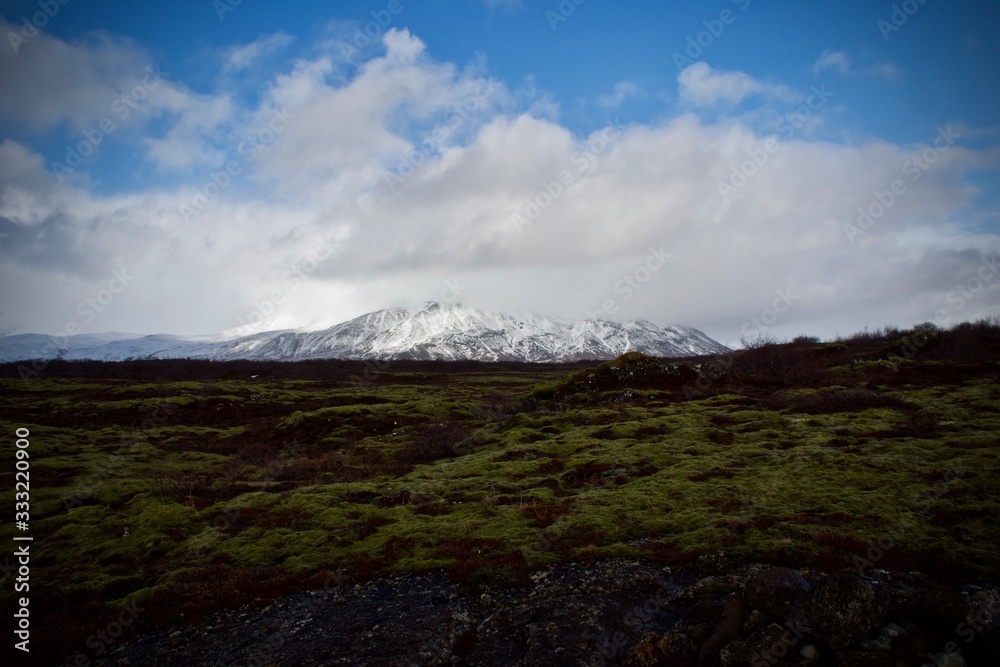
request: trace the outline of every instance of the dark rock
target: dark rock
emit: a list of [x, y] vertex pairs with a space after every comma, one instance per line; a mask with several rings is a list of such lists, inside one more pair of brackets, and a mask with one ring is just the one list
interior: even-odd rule
[[790, 611], [792, 603], [810, 590], [809, 584], [796, 569], [781, 567], [772, 567], [759, 572], [750, 579], [746, 585], [744, 596], [749, 606], [753, 609], [759, 609], [779, 621], [784, 620]]
[[799, 654], [802, 659], [802, 664], [811, 664], [819, 658], [819, 651], [813, 644], [804, 644], [800, 649]]
[[852, 574], [820, 577], [808, 592], [800, 590], [785, 620], [759, 609], [754, 614], [744, 595], [775, 612], [800, 585], [792, 569], [745, 577], [740, 575], [706, 577], [699, 571], [670, 572], [647, 564], [615, 560], [555, 567], [533, 575], [531, 584], [469, 591], [439, 573], [372, 580], [347, 587], [290, 595], [263, 606], [248, 606], [221, 612], [189, 628], [162, 628], [115, 646], [103, 665], [319, 664], [388, 667], [411, 664], [556, 667], [567, 665], [653, 667], [762, 667], [830, 667], [904, 667], [922, 665], [957, 667], [999, 664], [996, 639], [1000, 617], [1000, 591], [970, 586], [967, 601], [958, 592], [908, 573], [874, 572], [870, 575], [879, 591], [896, 590], [895, 608], [905, 615], [887, 617], [872, 584]]
[[930, 583], [921, 590], [913, 610], [915, 616], [912, 620], [918, 622], [925, 619], [943, 627], [954, 627], [956, 620], [962, 609], [962, 600], [959, 594], [949, 587], [936, 583]]
[[719, 653], [719, 659], [724, 667], [745, 667], [750, 665], [752, 646], [750, 637], [740, 637], [728, 643]]
[[798, 653], [798, 639], [791, 634], [788, 630], [777, 624], [771, 624], [755, 633], [752, 642], [750, 661], [752, 665], [758, 665], [762, 663], [776, 667], [789, 663]]
[[705, 600], [696, 603], [688, 609], [684, 617], [684, 623], [687, 625], [700, 625], [706, 623], [710, 623], [714, 626], [718, 624], [721, 620], [726, 606], [726, 600]]
[[768, 625], [770, 621], [768, 616], [758, 609], [753, 609], [747, 617], [744, 623], [743, 634], [746, 635], [752, 635], [758, 630]]
[[924, 662], [931, 651], [931, 646], [922, 630], [909, 621], [901, 620], [888, 624], [887, 629], [894, 634], [892, 641], [892, 655], [908, 664]]
[[888, 618], [911, 618], [919, 604], [923, 593], [920, 587], [903, 582], [894, 582], [876, 582], [873, 586], [878, 598], [881, 602]]
[[865, 651], [877, 651], [886, 653], [890, 653], [892, 648], [893, 636], [887, 628], [883, 628], [877, 632], [875, 636], [861, 642], [860, 648]]
[[701, 646], [714, 635], [718, 626], [721, 621], [726, 604], [724, 601], [712, 600], [706, 600], [697, 603], [689, 609], [684, 618], [687, 633], [696, 646]]
[[965, 627], [959, 626], [959, 637], [968, 641], [975, 641], [993, 655], [1000, 656], [1000, 590], [992, 589], [977, 592], [968, 599], [962, 611], [962, 617]]
[[840, 651], [834, 655], [832, 663], [834, 667], [894, 667], [895, 663], [892, 657], [886, 653], [875, 651]]
[[625, 667], [654, 667], [662, 663], [662, 656], [657, 648], [658, 639], [654, 636], [643, 639], [634, 647], [624, 662]]
[[720, 621], [716, 628], [714, 633], [702, 646], [699, 658], [699, 664], [703, 666], [710, 665], [724, 647], [730, 642], [740, 636], [748, 611], [746, 604], [743, 599], [733, 596], [726, 603]]
[[750, 636], [741, 636], [729, 642], [718, 654], [723, 667], [750, 667], [763, 664], [769, 667], [779, 667], [789, 663], [798, 656], [798, 640], [782, 626], [772, 623], [758, 630]]
[[789, 619], [794, 630], [808, 635], [837, 650], [850, 649], [882, 624], [883, 614], [871, 585], [855, 575], [835, 574], [818, 584], [811, 593], [800, 598], [794, 605]]
[[692, 603], [702, 600], [717, 600], [733, 593], [742, 593], [745, 586], [745, 578], [734, 575], [717, 575], [702, 578], [678, 595], [678, 600], [682, 602], [688, 601]]
[[697, 654], [691, 642], [690, 638], [682, 633], [670, 633], [663, 638], [656, 646], [663, 658], [662, 665], [676, 665], [679, 667], [695, 666]]
[[923, 627], [929, 624], [944, 633], [952, 630], [959, 619], [963, 601], [957, 591], [938, 583], [929, 581], [926, 576], [908, 572], [882, 581], [876, 581], [873, 586], [888, 618], [901, 619], [912, 621]]
[[645, 639], [636, 646], [625, 660], [626, 667], [658, 667], [662, 666], [695, 667], [697, 654], [688, 636], [679, 631], [673, 631], [662, 637], [651, 636]]

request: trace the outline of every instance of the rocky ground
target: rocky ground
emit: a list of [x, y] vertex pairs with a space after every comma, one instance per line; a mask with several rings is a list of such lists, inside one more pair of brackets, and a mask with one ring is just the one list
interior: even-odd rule
[[119, 647], [104, 662], [109, 665], [373, 665], [385, 666], [448, 665], [721, 665], [725, 666], [800, 665], [883, 666], [924, 665], [950, 666], [1000, 664], [1000, 590], [990, 585], [947, 586], [919, 574], [875, 571], [864, 577], [757, 565], [739, 568], [728, 574], [673, 570], [613, 559], [590, 565], [565, 565], [534, 574], [532, 585], [500, 590], [469, 590], [440, 575], [408, 576], [356, 585], [341, 584], [219, 614], [196, 626], [158, 631]]

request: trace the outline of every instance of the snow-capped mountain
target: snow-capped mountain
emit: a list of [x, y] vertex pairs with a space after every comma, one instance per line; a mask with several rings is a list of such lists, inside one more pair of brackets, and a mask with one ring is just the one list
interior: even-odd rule
[[644, 320], [621, 323], [598, 319], [572, 320], [525, 314], [494, 313], [459, 305], [431, 302], [414, 311], [400, 308], [376, 311], [319, 331], [288, 329], [237, 336], [225, 335], [205, 336], [92, 334], [64, 337], [24, 334], [0, 337], [0, 362], [40, 359], [95, 360], [166, 359], [179, 358], [225, 360], [387, 359], [558, 362], [586, 359], [609, 359], [633, 350], [660, 357], [691, 356], [722, 353], [729, 349], [695, 329], [677, 326], [660, 326]]

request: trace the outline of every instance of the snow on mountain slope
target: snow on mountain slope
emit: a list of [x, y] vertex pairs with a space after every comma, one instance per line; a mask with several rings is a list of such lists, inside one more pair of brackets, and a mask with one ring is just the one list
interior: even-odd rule
[[661, 326], [642, 320], [622, 323], [602, 320], [572, 320], [517, 313], [495, 313], [468, 307], [430, 302], [414, 312], [401, 308], [376, 311], [319, 331], [292, 329], [260, 332], [241, 336], [203, 336], [91, 334], [60, 338], [30, 333], [0, 338], [0, 362], [42, 358], [86, 359], [107, 360], [188, 358], [222, 360], [296, 360], [329, 358], [556, 362], [586, 359], [608, 359], [633, 350], [661, 357], [689, 356], [723, 353], [728, 349], [695, 329], [671, 325]]

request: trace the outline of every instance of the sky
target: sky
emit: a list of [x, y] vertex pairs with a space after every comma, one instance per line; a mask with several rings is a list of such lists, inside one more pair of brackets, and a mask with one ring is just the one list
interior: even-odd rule
[[721, 342], [812, 335], [826, 339], [883, 326], [933, 322], [942, 326], [1000, 314], [1000, 43], [1000, 5], [992, 0], [810, 1], [612, 2], [608, 0], [433, 0], [312, 1], [206, 0], [161, 3], [7, 0], [0, 10], [0, 334], [106, 332], [202, 334], [249, 326], [272, 328], [332, 324], [375, 310], [436, 300], [495, 310], [695, 326]]

